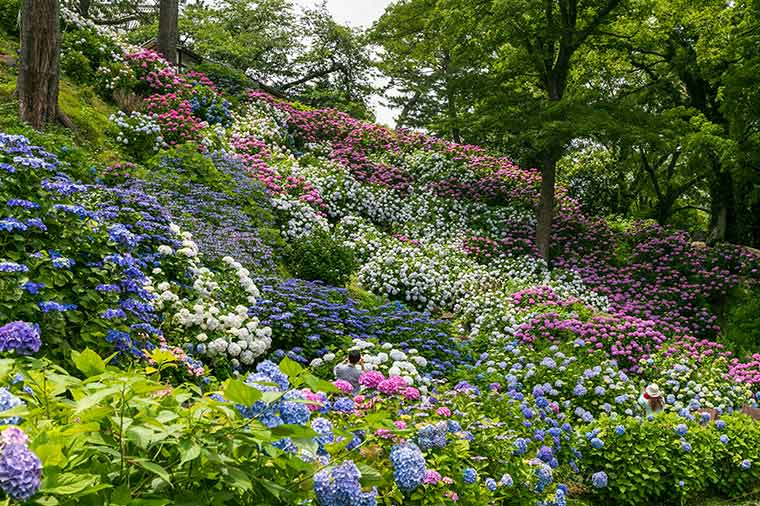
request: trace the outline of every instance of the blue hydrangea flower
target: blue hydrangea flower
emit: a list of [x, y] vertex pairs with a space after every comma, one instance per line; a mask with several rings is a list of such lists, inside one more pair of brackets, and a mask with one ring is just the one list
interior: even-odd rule
[[424, 426], [417, 431], [417, 444], [423, 451], [427, 451], [433, 448], [444, 448], [447, 444], [448, 423], [444, 422], [440, 422], [438, 423]]
[[720, 442], [724, 444], [728, 444], [730, 440], [728, 436], [724, 434], [722, 434], [719, 439], [720, 439]]
[[351, 398], [347, 397], [340, 397], [333, 402], [333, 410], [340, 412], [347, 413], [351, 413], [354, 409], [354, 402]]
[[741, 462], [740, 467], [744, 470], [749, 470], [751, 467], [751, 461], [746, 459]]
[[683, 441], [681, 443], [681, 447], [684, 452], [691, 452], [692, 448], [692, 447], [689, 442]]
[[541, 463], [536, 468], [534, 472], [538, 479], [536, 486], [536, 491], [540, 493], [544, 491], [549, 484], [553, 481], [553, 475], [551, 467], [545, 464]]
[[500, 485], [508, 488], [513, 486], [514, 482], [513, 483], [513, 479], [510, 474], [505, 474], [500, 478], [499, 483]]
[[552, 460], [553, 456], [553, 452], [551, 448], [547, 446], [542, 446], [537, 453], [537, 458], [548, 464]]
[[600, 449], [604, 447], [604, 442], [600, 439], [598, 437], [594, 437], [591, 441], [591, 446], [596, 449]]
[[269, 360], [265, 360], [258, 364], [256, 368], [256, 371], [269, 377], [270, 381], [278, 385], [278, 386], [283, 392], [289, 388], [289, 381], [287, 376], [280, 370], [278, 366]]
[[285, 424], [305, 425], [310, 419], [310, 412], [308, 406], [302, 402], [293, 402], [296, 401], [303, 401], [304, 397], [302, 393], [298, 391], [289, 391], [283, 396], [283, 400], [279, 404], [280, 415]]
[[518, 456], [523, 455], [527, 452], [528, 446], [527, 440], [523, 438], [517, 438], [513, 444], [514, 449], [513, 451], [513, 455]]
[[492, 492], [496, 490], [497, 486], [497, 485], [496, 481], [492, 478], [488, 477], [485, 481], [485, 485], [488, 490]]
[[605, 488], [608, 484], [608, 476], [604, 471], [600, 471], [593, 474], [591, 478], [592, 485], [596, 488]]
[[[13, 408], [25, 404], [23, 401], [14, 395], [5, 387], [0, 387], [0, 414]], [[0, 418], [0, 425], [16, 425], [21, 422], [21, 418], [18, 416], [11, 416], [13, 417]]]
[[677, 435], [682, 437], [686, 435], [688, 432], [688, 427], [684, 424], [680, 424], [676, 426], [675, 431]]
[[726, 425], [725, 421], [721, 420], [719, 420], [715, 422], [715, 427], [720, 430], [724, 429]]
[[337, 466], [319, 471], [314, 477], [314, 489], [318, 504], [322, 506], [376, 506], [377, 491], [375, 487], [369, 492], [363, 492], [360, 483], [361, 474], [354, 462], [349, 460]]
[[463, 480], [465, 484], [472, 484], [476, 482], [478, 478], [478, 472], [473, 468], [469, 467], [464, 469], [463, 474]]
[[399, 488], [406, 492], [414, 491], [422, 482], [425, 476], [425, 460], [423, 455], [419, 448], [413, 443], [400, 444], [393, 447], [390, 453], [390, 459], [394, 469], [394, 479]]
[[617, 425], [615, 429], [615, 434], [619, 436], [623, 435], [625, 432], [625, 427], [622, 425]]

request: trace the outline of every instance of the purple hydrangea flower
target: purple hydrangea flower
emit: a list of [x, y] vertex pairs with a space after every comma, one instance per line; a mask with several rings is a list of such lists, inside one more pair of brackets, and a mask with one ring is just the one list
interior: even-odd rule
[[0, 327], [0, 352], [14, 352], [20, 355], [27, 355], [38, 352], [41, 346], [41, 341], [38, 327], [23, 321], [15, 321]]
[[23, 444], [10, 443], [4, 445], [0, 454], [0, 488], [10, 497], [15, 500], [22, 501], [28, 500], [36, 493], [40, 486], [42, 470], [42, 465], [38, 457]]

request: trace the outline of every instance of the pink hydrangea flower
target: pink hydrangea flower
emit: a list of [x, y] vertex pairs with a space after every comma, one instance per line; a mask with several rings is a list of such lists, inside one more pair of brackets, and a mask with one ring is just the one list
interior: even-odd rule
[[451, 416], [451, 412], [449, 408], [444, 406], [440, 406], [436, 411], [436, 414], [440, 416], [449, 417]]
[[366, 371], [362, 373], [359, 379], [359, 383], [364, 386], [370, 388], [376, 388], [385, 379], [384, 375], [380, 371]]
[[407, 425], [406, 422], [405, 422], [401, 420], [397, 420], [393, 422], [396, 427], [401, 430], [406, 429]]
[[334, 386], [340, 390], [344, 393], [351, 393], [353, 390], [353, 386], [347, 381], [345, 380], [339, 379], [335, 381], [334, 382]]
[[381, 392], [389, 395], [398, 393], [401, 389], [407, 386], [406, 381], [402, 377], [398, 376], [394, 376], [383, 380], [377, 385], [377, 389]]
[[375, 435], [384, 439], [389, 439], [393, 437], [393, 432], [387, 429], [380, 428], [375, 431]]
[[454, 483], [454, 480], [451, 478], [447, 476], [441, 479], [441, 481], [445, 484], [449, 485]]
[[417, 388], [413, 387], [405, 387], [401, 392], [401, 393], [404, 397], [405, 398], [409, 400], [416, 400], [420, 398], [420, 392]]
[[308, 389], [303, 389], [302, 392], [305, 400], [314, 402], [317, 404], [308, 403], [307, 406], [310, 411], [315, 411], [320, 409], [326, 400], [326, 396], [322, 393], [315, 393]]
[[437, 484], [442, 478], [441, 474], [434, 470], [426, 470], [425, 476], [423, 480], [423, 484]]

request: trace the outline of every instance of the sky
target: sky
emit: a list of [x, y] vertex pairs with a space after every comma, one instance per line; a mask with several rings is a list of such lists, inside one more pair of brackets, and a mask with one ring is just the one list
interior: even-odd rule
[[[385, 9], [393, 0], [327, 0], [327, 7], [336, 21], [353, 26], [367, 28], [377, 19], [381, 16]], [[396, 111], [382, 104], [381, 97], [377, 96], [370, 99], [378, 122], [391, 126], [395, 126], [395, 119]], [[307, 7], [311, 7], [318, 3], [317, 0], [296, 0], [298, 4]]]

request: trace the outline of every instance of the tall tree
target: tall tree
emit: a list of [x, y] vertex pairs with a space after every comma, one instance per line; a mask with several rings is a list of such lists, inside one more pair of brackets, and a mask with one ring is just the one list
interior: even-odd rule
[[167, 60], [172, 63], [177, 63], [177, 57], [178, 28], [179, 8], [179, 0], [160, 0], [159, 21], [157, 45], [159, 53]]
[[47, 123], [53, 122], [58, 116], [59, 69], [60, 49], [59, 6], [58, 0], [23, 0], [21, 12], [21, 36], [20, 64], [17, 80], [17, 90], [19, 101], [19, 113], [22, 120], [29, 123], [36, 129], [40, 129]]

